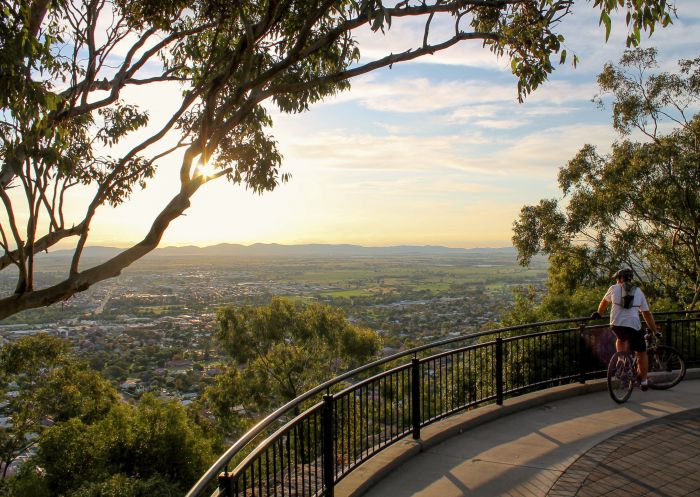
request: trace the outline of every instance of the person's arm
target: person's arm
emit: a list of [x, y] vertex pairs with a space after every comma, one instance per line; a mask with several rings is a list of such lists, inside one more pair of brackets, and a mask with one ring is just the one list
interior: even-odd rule
[[648, 327], [654, 334], [658, 333], [658, 328], [656, 324], [655, 320], [649, 308], [649, 306], [644, 293], [639, 290], [637, 291], [641, 293], [640, 311]]
[[600, 319], [606, 310], [609, 303], [609, 300], [612, 287], [606, 293], [598, 306], [598, 310], [591, 315], [591, 318], [596, 319]]
[[650, 310], [643, 310], [645, 311], [641, 311], [641, 313], [647, 325], [652, 332], [656, 334], [658, 331], [655, 320]]

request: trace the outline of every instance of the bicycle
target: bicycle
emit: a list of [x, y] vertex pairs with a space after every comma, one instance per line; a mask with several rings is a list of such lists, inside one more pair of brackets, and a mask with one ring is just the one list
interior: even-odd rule
[[[649, 366], [648, 371], [649, 389], [663, 390], [670, 388], [678, 384], [686, 374], [686, 365], [680, 353], [672, 347], [658, 344], [658, 338], [662, 335], [647, 332], [644, 337], [646, 341]], [[607, 373], [607, 383], [610, 396], [617, 403], [623, 403], [628, 400], [635, 386], [639, 386], [639, 381], [637, 373], [637, 359], [636, 354], [629, 352], [616, 352], [609, 361]]]

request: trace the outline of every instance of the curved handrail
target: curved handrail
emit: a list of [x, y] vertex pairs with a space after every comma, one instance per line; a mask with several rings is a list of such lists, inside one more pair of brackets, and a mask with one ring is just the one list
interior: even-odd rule
[[[216, 478], [219, 474], [237, 454], [268, 427], [287, 413], [307, 400], [316, 396], [324, 391], [328, 393], [333, 386], [367, 371], [408, 356], [417, 356], [420, 352], [464, 341], [491, 335], [500, 335], [510, 332], [556, 325], [576, 323], [580, 325], [595, 320], [590, 317], [579, 317], [538, 322], [493, 329], [445, 339], [415, 347], [372, 362], [341, 374], [311, 389], [280, 407], [268, 415], [251, 428], [226, 451], [217, 460], [202, 476], [186, 495], [186, 497], [194, 497], [199, 496], [209, 483]], [[700, 309], [692, 311], [673, 311], [656, 313], [656, 318], [680, 314], [693, 314], [700, 313]]]

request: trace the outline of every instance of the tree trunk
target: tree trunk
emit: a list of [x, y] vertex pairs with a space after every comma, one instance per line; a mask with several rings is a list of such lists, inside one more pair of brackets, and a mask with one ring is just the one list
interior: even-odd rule
[[0, 320], [27, 309], [49, 306], [54, 303], [67, 300], [76, 293], [84, 291], [96, 283], [119, 275], [121, 271], [156, 248], [169, 224], [183, 213], [190, 205], [190, 198], [203, 183], [203, 180], [195, 180], [187, 183], [161, 212], [154, 221], [149, 232], [142, 241], [105, 262], [88, 270], [70, 275], [66, 280], [47, 288], [18, 294], [0, 300]]

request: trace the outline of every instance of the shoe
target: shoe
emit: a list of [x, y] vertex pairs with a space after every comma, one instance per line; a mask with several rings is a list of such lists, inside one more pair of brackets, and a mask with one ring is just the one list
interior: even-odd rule
[[649, 387], [648, 381], [645, 381], [640, 383], [640, 389], [643, 391], [647, 391]]

